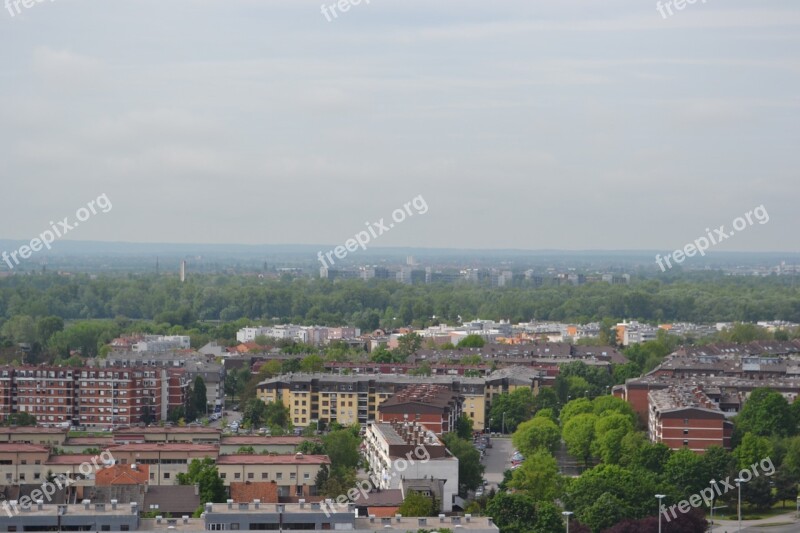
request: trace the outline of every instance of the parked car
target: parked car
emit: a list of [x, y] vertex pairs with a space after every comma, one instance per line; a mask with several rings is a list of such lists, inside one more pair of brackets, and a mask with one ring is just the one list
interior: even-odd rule
[[479, 498], [484, 495], [484, 491], [482, 487], [478, 487], [475, 491], [475, 498]]

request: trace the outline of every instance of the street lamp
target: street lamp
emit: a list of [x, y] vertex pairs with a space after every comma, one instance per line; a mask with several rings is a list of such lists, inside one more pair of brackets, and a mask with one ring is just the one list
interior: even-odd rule
[[569, 523], [570, 517], [573, 513], [574, 512], [567, 511], [563, 511], [562, 514], [565, 517], [566, 521], [566, 533], [569, 533]]
[[505, 417], [506, 413], [504, 412], [503, 411], [502, 418], [502, 434], [505, 435]]
[[798, 496], [797, 499], [797, 517], [800, 518], [800, 496]]
[[736, 482], [738, 489], [738, 503], [737, 507], [738, 523], [738, 531], [741, 531], [741, 519], [742, 521], [741, 514], [741, 486], [744, 480], [740, 478], [736, 478], [734, 481]]
[[661, 533], [661, 519], [662, 499], [666, 496], [663, 494], [656, 494], [655, 496], [658, 500], [658, 525], [659, 523], [658, 529], [659, 533]]
[[710, 510], [711, 524], [710, 529], [711, 533], [713, 533], [714, 521], [713, 522], [714, 502], [714, 495], [715, 485], [716, 481], [713, 479], [709, 482], [711, 483], [712, 493], [712, 500], [710, 506]]

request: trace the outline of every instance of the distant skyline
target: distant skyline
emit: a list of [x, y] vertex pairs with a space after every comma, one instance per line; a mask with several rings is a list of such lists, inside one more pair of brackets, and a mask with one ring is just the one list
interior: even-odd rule
[[363, 0], [333, 18], [323, 12], [334, 0], [140, 0], [39, 2], [13, 15], [0, 8], [0, 150], [3, 208], [0, 212], [0, 240], [28, 241], [104, 193], [114, 208], [72, 229], [64, 240], [154, 243], [340, 244], [421, 194], [429, 208], [370, 241], [368, 251], [387, 247], [540, 250], [676, 250], [762, 205], [770, 217], [715, 246], [712, 251], [798, 252], [800, 149], [800, 6], [794, 1], [707, 0], [663, 18], [655, 1], [628, 0], [476, 1]]

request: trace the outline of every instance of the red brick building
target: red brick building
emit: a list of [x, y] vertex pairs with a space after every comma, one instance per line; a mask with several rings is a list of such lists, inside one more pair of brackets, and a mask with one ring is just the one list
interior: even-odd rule
[[183, 369], [141, 368], [76, 368], [41, 366], [18, 367], [0, 367], [0, 420], [4, 420], [13, 413], [27, 413], [36, 417], [38, 423], [42, 425], [84, 425], [94, 428], [112, 428], [162, 420], [166, 417], [170, 407], [182, 405], [185, 397], [186, 383]]
[[426, 384], [419, 384], [410, 386], [402, 389], [379, 405], [378, 410], [379, 422], [387, 423], [408, 421], [421, 424], [439, 435], [454, 430], [456, 421], [462, 415], [463, 397], [446, 386]]
[[652, 391], [648, 394], [649, 406], [648, 428], [651, 441], [660, 442], [675, 450], [683, 448], [687, 448], [695, 452], [702, 453], [710, 446], [719, 446], [730, 450], [733, 425], [711, 399], [710, 399], [698, 388], [671, 387], [663, 390]]

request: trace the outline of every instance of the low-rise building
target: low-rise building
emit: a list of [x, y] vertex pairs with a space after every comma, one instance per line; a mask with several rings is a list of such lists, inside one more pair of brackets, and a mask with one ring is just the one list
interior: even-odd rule
[[234, 482], [267, 482], [276, 484], [278, 496], [283, 501], [291, 501], [296, 498], [308, 498], [317, 496], [316, 487], [316, 477], [322, 467], [330, 465], [330, 459], [323, 455], [307, 455], [300, 453], [289, 455], [245, 454], [220, 455], [216, 462], [219, 474], [227, 486]]
[[189, 463], [196, 459], [201, 460], [208, 457], [216, 461], [219, 454], [219, 447], [212, 445], [206, 444], [160, 443], [126, 444], [112, 447], [109, 450], [117, 463], [122, 465], [141, 464], [149, 465], [149, 485], [177, 485], [177, 474], [187, 472]]

